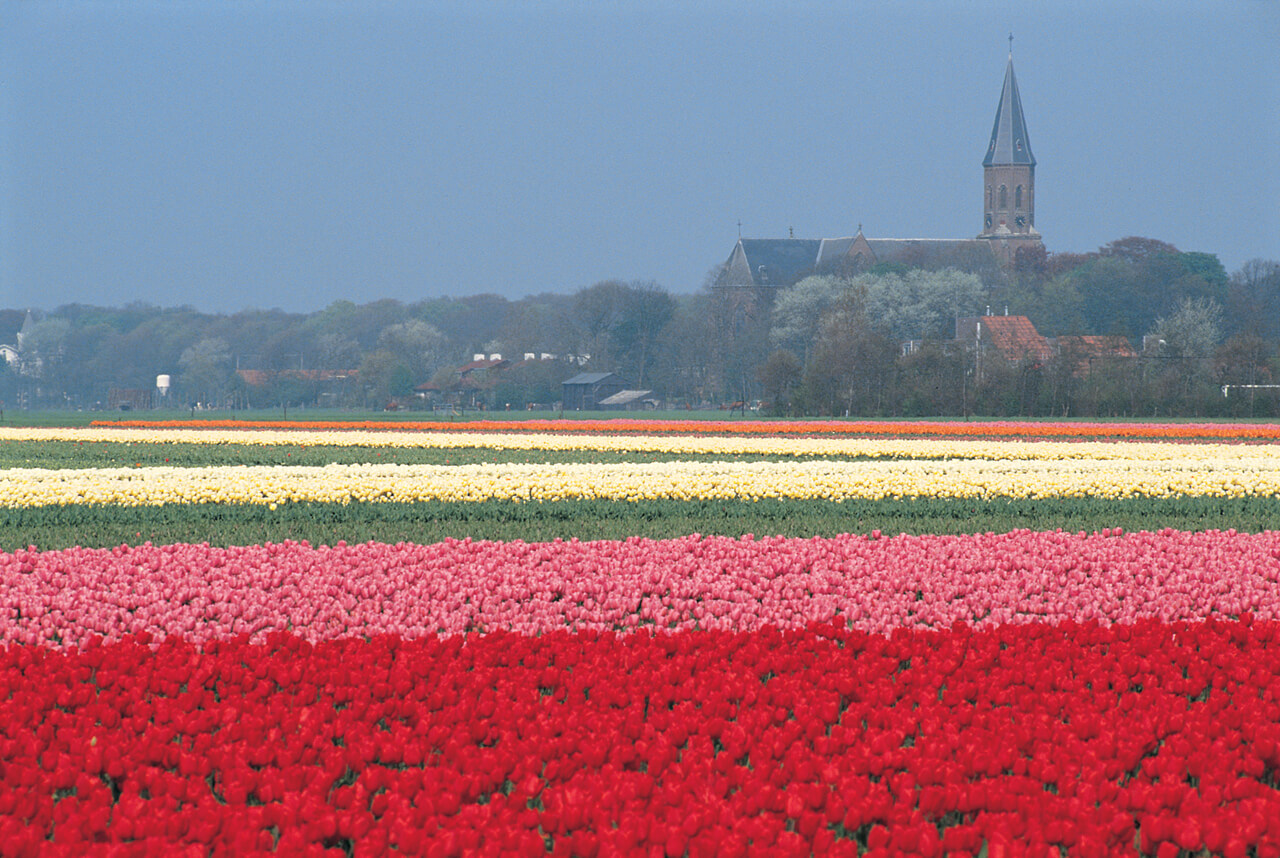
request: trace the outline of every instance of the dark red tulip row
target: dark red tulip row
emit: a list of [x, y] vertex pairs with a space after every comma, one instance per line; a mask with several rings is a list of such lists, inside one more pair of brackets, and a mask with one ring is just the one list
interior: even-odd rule
[[897, 631], [886, 637], [824, 624], [797, 630], [512, 634], [310, 642], [285, 634], [195, 644], [134, 638], [73, 652], [14, 645], [0, 651], [0, 855], [323, 853], [504, 854], [721, 856], [744, 855], [1055, 855], [1210, 854], [1280, 857], [1280, 622], [1243, 620], [1123, 625], [1060, 624]]

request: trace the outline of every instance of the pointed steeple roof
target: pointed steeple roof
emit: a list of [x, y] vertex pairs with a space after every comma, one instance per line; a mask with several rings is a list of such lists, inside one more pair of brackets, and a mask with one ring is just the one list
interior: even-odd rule
[[1036, 162], [1030, 148], [1028, 135], [1013, 67], [1012, 54], [1010, 52], [1002, 91], [988, 150], [983, 163], [984, 167], [1004, 165], [1029, 165], [1034, 166]]

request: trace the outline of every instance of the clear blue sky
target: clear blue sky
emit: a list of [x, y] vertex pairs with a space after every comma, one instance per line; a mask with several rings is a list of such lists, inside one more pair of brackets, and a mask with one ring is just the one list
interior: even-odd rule
[[1280, 260], [1280, 7], [1276, 2], [744, 2], [572, 3], [248, 2], [244, 0], [10, 1], [0, 11], [0, 307], [151, 303], [222, 311], [253, 307], [313, 310], [339, 300], [575, 291], [602, 279], [653, 280], [675, 292], [693, 292], [732, 249], [740, 220], [746, 237], [851, 235], [860, 222], [870, 237], [972, 237], [981, 229], [981, 167], [1013, 30], [1015, 64], [1037, 168], [1037, 224], [1050, 251], [1087, 251], [1116, 238], [1139, 234], [1219, 256], [1230, 271], [1253, 256]]

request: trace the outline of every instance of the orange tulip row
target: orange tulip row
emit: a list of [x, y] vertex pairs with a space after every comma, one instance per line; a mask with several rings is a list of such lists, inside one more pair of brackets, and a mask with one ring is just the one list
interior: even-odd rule
[[1046, 422], [1010, 421], [739, 421], [622, 418], [618, 419], [583, 419], [439, 421], [224, 420], [93, 420], [92, 426], [136, 428], [356, 430], [437, 431], [620, 433], [722, 435], [777, 435], [1046, 438], [1087, 438], [1268, 441], [1280, 440], [1280, 424], [1210, 423], [1137, 423], [1068, 421]]

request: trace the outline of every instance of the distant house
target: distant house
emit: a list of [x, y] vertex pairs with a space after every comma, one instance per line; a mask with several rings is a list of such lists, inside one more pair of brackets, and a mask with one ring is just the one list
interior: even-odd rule
[[1055, 353], [1052, 344], [1038, 332], [1026, 316], [981, 316], [977, 317], [961, 317], [956, 319], [956, 340], [967, 346], [992, 351], [1012, 363], [1028, 362], [1042, 364], [1053, 358]]
[[0, 335], [5, 341], [0, 344], [0, 358], [10, 369], [23, 374], [30, 374], [41, 366], [38, 358], [23, 361], [23, 340], [35, 324], [33, 313], [29, 309], [24, 314], [20, 311], [6, 310], [0, 312]]
[[503, 358], [500, 354], [475, 354], [472, 361], [450, 369], [451, 380], [443, 382], [438, 378], [417, 385], [414, 389], [416, 395], [423, 399], [443, 399], [463, 407], [480, 407], [487, 393], [498, 384], [503, 373], [514, 365], [511, 361]]
[[1084, 376], [1092, 373], [1100, 364], [1135, 359], [1139, 356], [1126, 338], [1121, 336], [1065, 335], [1050, 339], [1042, 336], [1026, 316], [982, 316], [957, 318], [955, 344], [978, 354], [977, 367], [981, 376], [984, 355], [1001, 358], [1011, 364], [1045, 365], [1056, 360], [1059, 366], [1067, 369], [1075, 376]]
[[562, 401], [564, 410], [597, 410], [606, 399], [628, 389], [629, 385], [623, 377], [615, 373], [580, 373], [562, 383]]
[[483, 408], [487, 405], [508, 410], [512, 407], [531, 409], [548, 406], [557, 398], [556, 388], [564, 374], [580, 363], [586, 356], [557, 354], [545, 352], [524, 352], [520, 360], [505, 359], [499, 354], [476, 354], [471, 362], [460, 366], [445, 368], [428, 381], [414, 387], [417, 397], [438, 404], [442, 402], [462, 407]]
[[476, 354], [470, 362], [455, 369], [462, 378], [474, 375], [478, 376], [491, 371], [499, 371], [511, 366], [511, 361], [502, 358], [501, 354], [492, 354], [486, 358], [483, 354]]
[[260, 391], [268, 389], [272, 385], [282, 381], [289, 381], [307, 385], [314, 394], [312, 401], [320, 405], [335, 405], [340, 401], [349, 388], [358, 379], [358, 369], [337, 370], [329, 369], [268, 371], [260, 370], [238, 369], [235, 375], [250, 388], [256, 388]]

